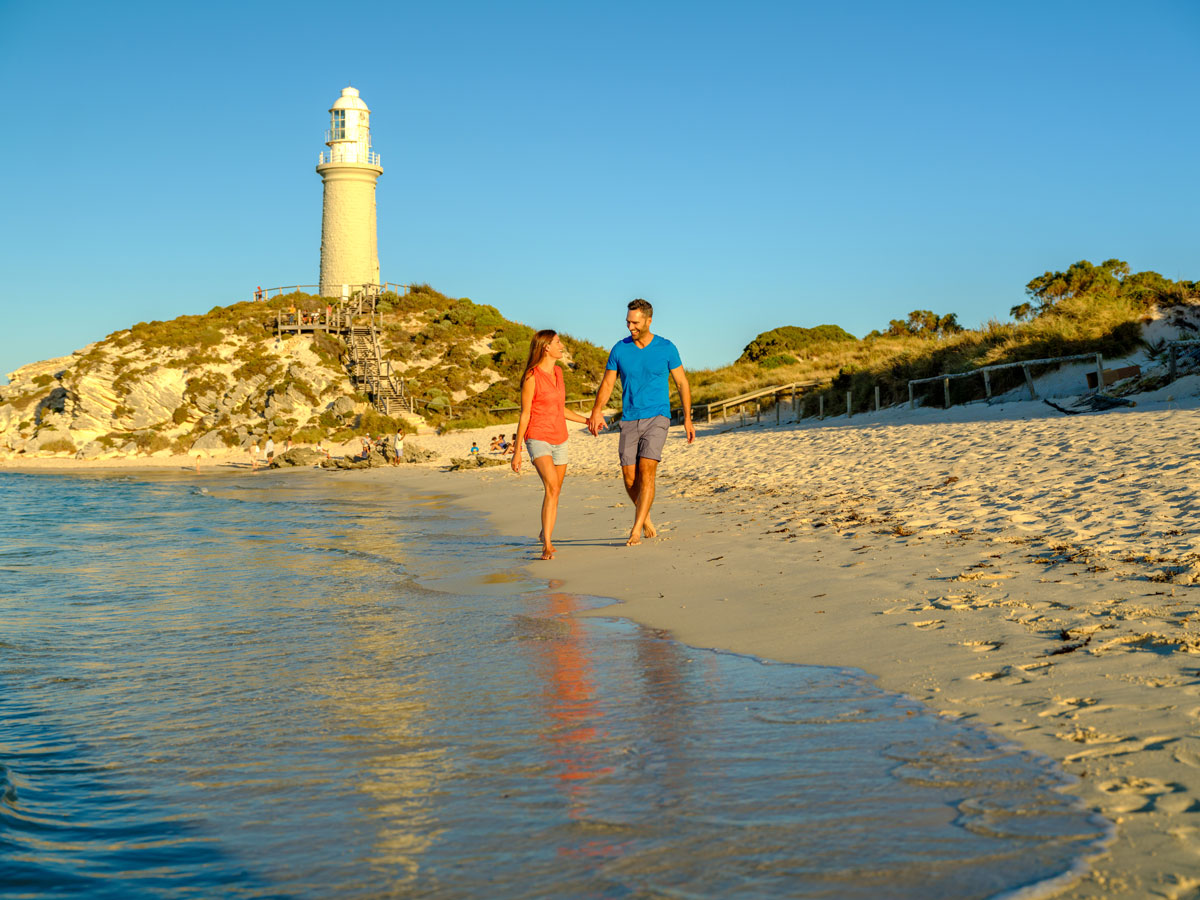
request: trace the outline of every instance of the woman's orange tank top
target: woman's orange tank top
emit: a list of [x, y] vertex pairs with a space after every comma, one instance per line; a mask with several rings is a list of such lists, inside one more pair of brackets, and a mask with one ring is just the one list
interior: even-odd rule
[[539, 366], [532, 369], [535, 387], [531, 408], [530, 422], [526, 431], [526, 438], [543, 441], [553, 444], [560, 444], [569, 439], [564, 412], [565, 398], [565, 384], [561, 367], [555, 365], [550, 373], [543, 372]]

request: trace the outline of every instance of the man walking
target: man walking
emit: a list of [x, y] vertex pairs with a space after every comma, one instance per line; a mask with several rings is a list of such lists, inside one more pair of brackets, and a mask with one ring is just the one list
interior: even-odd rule
[[623, 410], [620, 424], [619, 457], [626, 490], [635, 507], [634, 520], [627, 546], [640, 545], [642, 537], [653, 538], [657, 533], [649, 517], [655, 494], [655, 478], [670, 423], [670, 405], [668, 375], [674, 380], [680, 395], [688, 444], [696, 438], [692, 420], [690, 388], [677, 348], [670, 340], [651, 333], [652, 305], [643, 298], [629, 302], [626, 323], [630, 335], [612, 348], [588, 423], [589, 431], [594, 435], [607, 426], [602, 411], [610, 396], [617, 377], [622, 378]]

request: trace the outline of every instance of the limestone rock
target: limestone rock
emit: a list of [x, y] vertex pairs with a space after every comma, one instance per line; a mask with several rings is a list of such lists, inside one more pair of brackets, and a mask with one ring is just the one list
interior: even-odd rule
[[418, 463], [436, 460], [439, 456], [436, 452], [424, 449], [409, 440], [405, 440], [403, 444], [403, 452], [404, 462], [409, 463]]
[[351, 414], [355, 411], [356, 405], [352, 398], [343, 395], [338, 397], [330, 406], [330, 410], [337, 415], [344, 416]]
[[226, 445], [219, 432], [214, 430], [201, 435], [197, 440], [192, 443], [190, 450], [195, 451], [211, 451], [225, 449]]
[[502, 466], [507, 464], [505, 460], [498, 459], [487, 457], [481, 454], [477, 454], [470, 457], [464, 458], [452, 458], [449, 470], [452, 471], [466, 469], [475, 469], [487, 467]]
[[326, 459], [324, 452], [311, 448], [305, 448], [297, 447], [275, 456], [270, 465], [271, 468], [308, 467], [318, 464], [323, 464]]

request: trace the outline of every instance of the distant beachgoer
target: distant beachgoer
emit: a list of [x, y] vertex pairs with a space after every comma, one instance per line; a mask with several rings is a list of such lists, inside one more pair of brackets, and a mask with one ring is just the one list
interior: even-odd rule
[[250, 450], [251, 466], [253, 470], [257, 469], [259, 454], [259, 450], [257, 442], [253, 442]]
[[668, 376], [675, 382], [680, 395], [688, 444], [696, 439], [692, 418], [690, 387], [677, 349], [671, 341], [651, 333], [653, 306], [640, 297], [629, 303], [626, 324], [630, 336], [613, 345], [588, 423], [593, 436], [607, 425], [602, 413], [619, 374], [623, 388], [623, 411], [620, 425], [619, 460], [627, 494], [634, 503], [634, 522], [627, 542], [628, 546], [640, 544], [643, 536], [653, 538], [657, 532], [649, 517], [654, 498], [656, 473], [670, 424], [670, 402]]
[[503, 439], [502, 435], [497, 435], [492, 438], [489, 448], [489, 452], [496, 452], [501, 450], [503, 445]]
[[480, 451], [479, 447], [475, 441], [473, 441], [469, 452], [472, 455], [477, 455]]
[[517, 433], [513, 435], [511, 469], [520, 475], [521, 465], [521, 441], [525, 442], [530, 459], [542, 480], [544, 493], [541, 509], [541, 531], [538, 538], [543, 544], [542, 560], [552, 559], [556, 553], [552, 540], [561, 490], [567, 467], [567, 419], [586, 424], [587, 419], [575, 411], [566, 408], [566, 395], [563, 371], [558, 362], [563, 357], [564, 349], [558, 333], [548, 329], [537, 332], [533, 337], [521, 384], [521, 410]]
[[514, 453], [517, 445], [517, 434], [515, 433], [511, 435], [511, 439], [505, 446], [504, 451], [505, 455], [510, 455]]
[[404, 433], [398, 430], [394, 439], [394, 457], [392, 461], [392, 465], [398, 465], [402, 462], [404, 457], [403, 452]]
[[275, 443], [272, 437], [269, 436], [264, 447], [267, 465], [270, 464], [275, 454]]
[[360, 458], [365, 460], [370, 458], [372, 445], [370, 436], [368, 436], [361, 438], [361, 449]]
[[257, 286], [255, 294], [255, 301], [260, 303], [263, 299], [263, 289], [259, 286]]

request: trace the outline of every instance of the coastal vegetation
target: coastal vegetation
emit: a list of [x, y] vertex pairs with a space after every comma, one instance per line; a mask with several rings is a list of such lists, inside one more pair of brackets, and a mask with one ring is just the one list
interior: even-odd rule
[[[962, 328], [955, 314], [915, 310], [858, 340], [835, 326], [808, 328], [777, 328], [754, 337], [737, 361], [726, 366], [689, 373], [695, 405], [779, 384], [816, 381], [843, 405], [848, 390], [857, 409], [873, 404], [875, 387], [879, 385], [884, 406], [908, 401], [908, 380], [969, 371], [984, 366], [1087, 353], [1101, 353], [1107, 358], [1126, 356], [1142, 343], [1143, 326], [1172, 308], [1200, 303], [1200, 282], [1171, 280], [1153, 271], [1132, 273], [1127, 263], [1112, 258], [1095, 266], [1084, 259], [1061, 271], [1046, 272], [1030, 280], [1025, 288], [1026, 300], [1011, 309], [1012, 322], [991, 319], [976, 329]], [[984, 397], [982, 380], [966, 379], [953, 383], [953, 403]], [[1000, 392], [1016, 387], [1022, 377], [1020, 369], [993, 375], [993, 390]], [[940, 387], [930, 387], [920, 396], [938, 404]]]
[[[309, 443], [432, 426], [444, 429], [511, 425], [516, 417], [520, 377], [533, 328], [506, 318], [493, 306], [442, 294], [427, 284], [380, 296], [373, 319], [382, 354], [415, 400], [415, 413], [389, 416], [375, 409], [350, 374], [349, 344], [338, 333], [275, 334], [278, 314], [322, 312], [337, 300], [300, 293], [212, 308], [208, 313], [134, 324], [65, 358], [25, 366], [0, 391], [0, 447], [10, 452], [69, 452], [87, 455], [174, 452], [248, 446], [271, 437]], [[1125, 356], [1144, 342], [1144, 326], [1178, 307], [1200, 306], [1200, 282], [1170, 280], [1154, 272], [1131, 272], [1127, 263], [1112, 258], [1095, 266], [1086, 260], [1036, 276], [1026, 284], [1024, 301], [1011, 307], [1009, 322], [993, 319], [976, 328], [964, 328], [954, 312], [916, 309], [859, 339], [837, 325], [783, 326], [756, 335], [729, 366], [689, 371], [694, 404], [701, 405], [765, 387], [795, 382], [814, 383], [807, 396], [823, 391], [841, 409], [848, 391], [856, 408], [871, 406], [877, 387], [884, 405], [908, 401], [907, 381], [999, 364], [1085, 353]], [[567, 399], [590, 399], [603, 375], [607, 349], [564, 333]], [[953, 385], [955, 404], [983, 395], [982, 379], [962, 379]], [[992, 388], [1000, 393], [1019, 384], [1019, 369], [992, 375]], [[922, 402], [941, 404], [939, 385], [919, 395]]]

